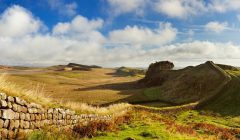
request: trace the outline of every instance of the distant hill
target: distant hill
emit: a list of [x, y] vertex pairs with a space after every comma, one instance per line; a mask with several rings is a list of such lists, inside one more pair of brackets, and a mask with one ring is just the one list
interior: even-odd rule
[[11, 67], [10, 66], [6, 66], [0, 65], [0, 69], [10, 69]]
[[85, 68], [102, 68], [102, 67], [95, 65], [85, 65], [74, 63], [70, 63], [66, 66], [70, 67], [74, 67]]
[[121, 67], [116, 70], [116, 75], [125, 76], [131, 76], [144, 75], [145, 74], [145, 70], [135, 68], [125, 67]]
[[102, 68], [102, 67], [95, 65], [85, 65], [74, 63], [70, 63], [66, 65], [59, 65], [48, 67], [48, 69], [60, 71], [89, 71], [94, 68]]

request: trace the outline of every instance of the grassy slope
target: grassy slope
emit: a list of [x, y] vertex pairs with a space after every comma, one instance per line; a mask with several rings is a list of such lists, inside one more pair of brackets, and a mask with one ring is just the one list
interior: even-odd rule
[[[171, 114], [163, 114], [151, 113], [143, 111], [137, 110], [139, 111], [134, 112], [135, 116], [133, 121], [131, 123], [120, 126], [120, 130], [116, 132], [108, 133], [100, 133], [102, 136], [95, 137], [94, 139], [99, 140], [122, 140], [126, 138], [132, 138], [140, 140], [149, 139], [180, 140], [186, 140], [209, 139], [226, 139], [239, 138], [240, 134], [240, 119], [235, 117], [236, 118], [230, 117], [224, 117], [217, 114], [212, 113], [203, 111], [195, 111], [197, 110], [185, 111]], [[234, 133], [232, 132], [237, 131]]]
[[55, 71], [51, 70], [41, 69], [42, 70], [35, 71], [27, 70], [29, 71], [19, 70], [10, 71], [8, 77], [9, 81], [28, 89], [35, 85], [43, 86], [45, 95], [53, 98], [57, 100], [79, 102], [84, 102], [94, 104], [100, 104], [112, 102], [122, 99], [126, 98], [132, 95], [136, 95], [137, 96], [136, 100], [140, 99], [140, 100], [144, 98], [140, 89], [132, 88], [132, 85], [141, 77], [135, 76], [120, 77], [115, 75], [114, 76], [115, 70], [111, 69], [94, 69], [91, 71]]
[[20, 97], [20, 98], [25, 100], [30, 103], [36, 103], [41, 105], [46, 108], [54, 107], [53, 108], [58, 107], [71, 109], [75, 111], [77, 112], [75, 113], [86, 113], [103, 115], [104, 114], [111, 114], [115, 116], [121, 115], [123, 113], [132, 105], [124, 103], [115, 104], [105, 107], [98, 107], [89, 105], [85, 103], [74, 102], [68, 101], [63, 101], [47, 97], [44, 93], [43, 90], [44, 89], [40, 86], [33, 86], [33, 85], [25, 89], [18, 85], [12, 82], [10, 82], [7, 79], [5, 74], [4, 74], [0, 76], [0, 93], [2, 92], [8, 95], [9, 96], [16, 97]]
[[226, 115], [239, 116], [240, 114], [240, 108], [239, 110], [240, 104], [240, 71], [226, 71], [231, 75], [232, 79], [227, 85], [224, 86], [224, 87], [216, 96], [205, 103], [204, 104], [202, 108], [203, 109], [210, 110], [221, 113], [221, 114]]
[[216, 93], [220, 89], [221, 89], [224, 84], [229, 81], [229, 78], [227, 74], [217, 66], [210, 62], [207, 62], [207, 63], [196, 66], [196, 67], [170, 71], [164, 71], [158, 74], [154, 74], [152, 78], [151, 76], [147, 82], [152, 82], [156, 81], [165, 77], [165, 81], [161, 84], [160, 85], [156, 83], [157, 85], [154, 87], [149, 88], [145, 90], [144, 95], [153, 100], [156, 99], [163, 101], [171, 102], [175, 104], [180, 104], [193, 102], [207, 98]]

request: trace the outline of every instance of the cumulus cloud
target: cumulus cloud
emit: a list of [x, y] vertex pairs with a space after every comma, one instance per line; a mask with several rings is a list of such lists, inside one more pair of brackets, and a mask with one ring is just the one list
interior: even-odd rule
[[150, 47], [154, 46], [158, 46], [169, 43], [174, 40], [177, 34], [177, 29], [172, 27], [173, 26], [169, 23], [161, 23], [158, 28], [154, 29], [145, 28], [145, 27], [132, 26], [127, 26], [126, 28], [118, 30], [115, 30], [109, 33], [109, 38], [111, 42], [118, 42], [124, 44], [129, 44], [133, 46], [150, 46]]
[[[0, 36], [0, 54], [3, 59], [0, 60], [0, 63], [5, 64], [10, 64], [23, 65], [37, 64], [41, 64], [45, 65], [72, 62], [76, 61], [85, 63], [89, 63], [98, 62], [98, 57], [102, 57], [100, 52], [105, 49], [103, 49], [103, 45], [105, 37], [98, 31], [102, 26], [103, 20], [99, 19], [89, 20], [81, 16], [76, 16], [72, 21], [64, 23], [59, 23], [54, 27], [52, 32], [41, 33], [40, 31], [42, 26], [35, 26], [42, 22], [32, 16], [30, 12], [23, 8], [18, 6], [13, 6], [8, 9], [1, 15], [0, 26], [1, 31]], [[18, 18], [23, 17], [23, 20]], [[14, 31], [9, 33], [9, 30]]]
[[65, 37], [78, 39], [87, 41], [88, 40], [97, 42], [98, 41], [104, 41], [104, 37], [98, 30], [102, 28], [103, 24], [104, 21], [101, 19], [97, 19], [89, 20], [86, 18], [82, 16], [79, 15], [75, 17], [71, 22], [59, 23], [55, 26], [53, 28], [53, 35], [58, 36], [63, 36]]
[[41, 21], [35, 18], [30, 12], [23, 8], [15, 5], [10, 8], [6, 9], [2, 15], [0, 17], [0, 36], [5, 37], [19, 37], [30, 34], [35, 33], [39, 30], [42, 25]]
[[59, 14], [67, 16], [73, 16], [77, 14], [77, 10], [76, 12], [78, 6], [76, 2], [69, 3], [65, 3], [64, 0], [49, 0], [47, 1], [51, 9], [57, 11]]
[[209, 60], [213, 61], [217, 63], [221, 63], [233, 65], [238, 66], [240, 65], [240, 59], [239, 55], [240, 51], [240, 46], [235, 45], [231, 43], [217, 43], [206, 41], [191, 41], [193, 42], [185, 43], [178, 43], [164, 46], [147, 51], [140, 55], [136, 56], [130, 60], [134, 60], [134, 58], [137, 58], [137, 62], [151, 63], [151, 61], [164, 60], [170, 60], [176, 63], [177, 66], [198, 65], [196, 64], [202, 63]]
[[199, 15], [203, 15], [207, 13], [223, 13], [231, 11], [239, 11], [240, 9], [240, 1], [238, 0], [211, 0], [207, 1], [203, 0], [156, 0], [152, 1], [142, 0], [105, 0], [109, 3], [111, 15], [117, 16], [123, 14], [130, 13], [134, 13], [138, 15], [144, 15], [147, 11], [152, 10], [167, 16], [171, 18], [183, 19], [187, 19], [191, 17]]
[[202, 0], [159, 0], [154, 4], [155, 6], [155, 10], [158, 12], [168, 16], [172, 18], [178, 18], [182, 19], [186, 18], [190, 16], [194, 16], [198, 14], [202, 13], [206, 11], [206, 5], [204, 1]]
[[107, 1], [109, 5], [111, 10], [111, 14], [118, 15], [127, 13], [134, 12], [139, 15], [142, 15], [143, 13], [143, 9], [147, 2], [146, 0], [107, 0]]
[[[170, 43], [176, 38], [177, 30], [169, 23], [161, 23], [158, 28], [153, 29], [136, 26], [128, 26], [125, 28], [111, 31], [107, 36], [102, 34], [100, 31], [104, 21], [101, 19], [88, 19], [80, 15], [73, 18], [70, 22], [59, 23], [54, 26], [53, 30], [45, 33], [38, 32], [43, 27], [39, 25], [31, 30], [25, 31], [25, 25], [21, 29], [21, 35], [18, 30], [10, 34], [1, 34], [0, 37], [0, 64], [19, 65], [45, 65], [62, 64], [70, 62], [73, 62], [85, 64], [96, 64], [106, 66], [119, 66], [123, 65], [134, 66], [146, 66], [152, 62], [162, 60], [170, 60], [176, 62], [177, 65], [184, 65], [188, 62], [192, 64], [196, 64], [208, 60], [212, 60], [223, 63], [230, 59], [229, 64], [240, 65], [240, 60], [239, 56], [240, 52], [240, 46], [229, 43], [216, 43], [205, 41], [194, 41], [187, 43]], [[19, 23], [18, 18], [13, 18], [15, 14], [5, 14], [17, 8], [14, 6], [5, 11], [1, 16], [0, 25], [0, 29], [8, 28], [9, 29], [14, 29], [20, 25], [16, 24], [2, 24], [8, 19], [14, 19], [15, 23]], [[35, 25], [34, 23], [42, 23], [38, 19], [33, 16], [30, 12], [18, 6], [16, 14], [21, 13], [23, 15], [27, 15], [28, 22], [19, 22], [22, 23], [27, 23], [28, 27]]]
[[236, 10], [240, 10], [240, 1], [238, 0], [211, 0], [211, 3], [209, 5], [209, 9], [214, 11], [222, 13], [224, 12]]
[[88, 20], [88, 19], [80, 15], [77, 15], [69, 24], [68, 22], [64, 23], [58, 23], [53, 29], [53, 33], [56, 34], [67, 34], [73, 32], [82, 33], [86, 33], [90, 31], [96, 30], [102, 28], [103, 24], [103, 20], [101, 19]]
[[216, 21], [212, 21], [210, 22], [205, 25], [205, 29], [208, 31], [212, 31], [218, 33], [220, 33], [228, 29], [229, 29], [228, 24], [229, 23], [225, 22], [221, 23]]
[[231, 11], [239, 11], [240, 9], [240, 1], [238, 0], [211, 0], [207, 2], [203, 0], [158, 0], [156, 1], [158, 2], [154, 3], [155, 7], [155, 10], [160, 13], [164, 14], [172, 18], [174, 18], [185, 19], [189, 17], [203, 14], [209, 12], [207, 13], [212, 12], [223, 13]]
[[224, 59], [228, 58], [233, 59], [239, 59], [238, 53], [240, 53], [240, 49], [239, 47], [234, 45], [231, 43], [215, 43], [207, 41], [192, 41], [194, 42], [184, 43], [178, 43], [173, 45], [161, 47], [155, 51], [159, 53], [161, 52], [165, 52], [166, 57], [170, 57], [174, 59]]
[[123, 65], [132, 66], [143, 66], [147, 66], [151, 63], [156, 61], [165, 60], [169, 60], [174, 62], [178, 66], [199, 65], [197, 64], [203, 63], [210, 60], [216, 62], [214, 63], [219, 63], [228, 64], [236, 66], [240, 66], [240, 59], [239, 55], [240, 51], [240, 46], [235, 45], [231, 43], [217, 43], [206, 41], [194, 41], [187, 43], [177, 43], [169, 45], [164, 45], [157, 48], [146, 50], [138, 48], [138, 49], [125, 46], [121, 48], [114, 48], [106, 51], [111, 53], [106, 53], [106, 60], [114, 62], [110, 65], [117, 66]]

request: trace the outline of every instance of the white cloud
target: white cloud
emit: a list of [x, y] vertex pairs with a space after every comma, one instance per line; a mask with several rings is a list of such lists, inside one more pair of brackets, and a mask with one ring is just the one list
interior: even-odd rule
[[187, 18], [190, 16], [194, 16], [202, 13], [206, 11], [206, 5], [204, 1], [202, 0], [158, 0], [155, 4], [154, 2], [155, 8], [155, 10], [160, 13], [164, 14], [172, 18], [178, 18], [182, 19]]
[[222, 32], [228, 29], [229, 29], [228, 24], [229, 23], [225, 22], [221, 23], [216, 21], [212, 21], [210, 22], [205, 25], [205, 29], [208, 31], [212, 31], [218, 33]]
[[70, 3], [66, 3], [62, 0], [49, 0], [47, 1], [49, 5], [52, 10], [56, 10], [59, 14], [67, 16], [73, 16], [77, 14], [77, 11], [76, 11], [78, 7], [77, 3], [75, 2]]
[[134, 12], [139, 15], [142, 15], [143, 13], [143, 9], [147, 2], [146, 0], [107, 0], [108, 4], [110, 5], [111, 13], [111, 14], [118, 15], [127, 13]]
[[103, 24], [104, 21], [101, 19], [97, 19], [89, 20], [86, 18], [82, 16], [78, 15], [70, 22], [63, 23], [59, 23], [55, 26], [53, 28], [53, 35], [60, 36], [70, 37], [73, 38], [88, 41], [86, 40], [104, 41], [104, 37], [98, 30], [102, 28]]
[[[100, 31], [104, 20], [98, 19], [93, 19], [91, 20], [79, 15], [75, 17], [72, 21], [58, 24], [55, 26], [52, 32], [43, 33], [37, 32], [40, 27], [30, 31], [19, 34], [18, 32], [10, 35], [1, 35], [0, 38], [0, 64], [19, 65], [45, 65], [62, 64], [70, 62], [73, 62], [85, 64], [94, 64], [106, 66], [119, 66], [123, 65], [134, 66], [148, 66], [151, 62], [163, 60], [169, 60], [174, 62], [178, 65], [194, 64], [198, 64], [207, 60], [212, 60], [221, 63], [229, 62], [227, 64], [240, 65], [240, 46], [229, 43], [216, 43], [205, 41], [194, 41], [187, 43], [167, 44], [175, 39], [177, 31], [170, 23], [162, 23], [158, 28], [152, 29], [144, 27], [134, 26], [129, 26], [123, 29], [111, 31], [108, 36], [104, 36]], [[15, 29], [19, 24], [14, 24], [10, 27], [6, 27], [5, 24], [0, 24], [0, 29], [7, 28]], [[6, 18], [1, 18], [0, 23], [3, 23], [4, 19], [12, 19], [15, 14], [7, 14]], [[29, 11], [20, 7], [21, 10], [19, 12], [25, 15], [31, 15]], [[32, 16], [31, 16], [29, 21], [37, 22], [41, 22]], [[15, 5], [3, 13], [1, 17], [10, 9], [14, 9]], [[112, 43], [114, 47], [108, 45]], [[145, 48], [148, 46], [155, 46], [153, 47]], [[118, 43], [124, 43], [119, 46]]]
[[[0, 23], [8, 23], [6, 24], [0, 24], [0, 28], [2, 31], [0, 37], [0, 54], [3, 59], [0, 60], [0, 63], [5, 64], [25, 64], [29, 65], [34, 64], [57, 64], [71, 62], [94, 63], [100, 61], [99, 57], [103, 57], [101, 53], [104, 50], [103, 45], [105, 38], [98, 30], [102, 27], [103, 20], [99, 19], [93, 20], [88, 20], [87, 18], [80, 16], [76, 16], [71, 22], [61, 23], [57, 24], [54, 28], [52, 32], [48, 32], [44, 34], [39, 31], [40, 26], [36, 26], [33, 31], [31, 26], [35, 27], [33, 23], [41, 23], [33, 17], [30, 12], [23, 8], [18, 6], [13, 6], [4, 12], [1, 17]], [[12, 29], [19, 29], [19, 26], [21, 30], [17, 30], [10, 34], [5, 35], [3, 31], [7, 33]], [[19, 20], [19, 15], [24, 15], [24, 20]], [[10, 21], [18, 24], [8, 24], [11, 22], [4, 22], [6, 21]], [[15, 13], [13, 14], [5, 14], [7, 13]], [[8, 12], [13, 11], [15, 12]], [[12, 20], [5, 20], [10, 19]]]
[[152, 10], [167, 16], [171, 18], [186, 19], [196, 16], [201, 15], [212, 13], [223, 13], [231, 11], [239, 11], [240, 9], [240, 1], [238, 0], [211, 0], [207, 1], [203, 0], [156, 0], [152, 1], [142, 0], [106, 0], [108, 3], [110, 7], [110, 14], [113, 16], [117, 16], [123, 14], [130, 13], [134, 13], [138, 15], [145, 15], [146, 13], [147, 12]]
[[180, 43], [169, 45], [164, 46], [150, 50], [146, 51], [142, 54], [140, 54], [140, 53], [135, 56], [128, 58], [132, 63], [134, 60], [134, 64], [138, 64], [139, 63], [146, 66], [148, 64], [155, 61], [164, 60], [169, 60], [175, 62], [176, 65], [179, 66], [196, 65], [210, 60], [219, 63], [227, 64], [231, 65], [240, 66], [240, 59], [239, 55], [240, 51], [240, 46], [235, 45], [231, 43], [215, 43], [207, 41], [191, 41], [193, 42], [185, 43]]
[[69, 23], [58, 23], [53, 29], [53, 33], [56, 34], [64, 34], [72, 32], [84, 33], [102, 28], [103, 24], [103, 20], [101, 19], [88, 20], [88, 19], [82, 16], [78, 15]]
[[157, 0], [157, 2], [153, 2], [154, 10], [167, 16], [173, 18], [186, 19], [192, 16], [201, 15], [205, 13], [212, 13], [216, 12], [219, 13], [223, 13], [231, 11], [239, 11], [240, 9], [240, 1], [238, 0], [211, 0], [207, 2], [203, 0]]
[[105, 62], [112, 62], [110, 66], [119, 66], [123, 65], [132, 66], [147, 66], [151, 63], [156, 61], [169, 60], [175, 62], [176, 66], [180, 66], [197, 65], [206, 61], [213, 61], [217, 63], [229, 64], [230, 65], [240, 66], [240, 59], [239, 55], [240, 51], [240, 46], [235, 45], [231, 43], [217, 43], [206, 41], [194, 41], [187, 43], [178, 43], [169, 45], [165, 45], [157, 48], [146, 50], [140, 48], [136, 49], [137, 48], [131, 48], [131, 46], [125, 46], [120, 48], [118, 47], [108, 50], [105, 56]]
[[0, 17], [0, 36], [7, 37], [18, 37], [30, 34], [35, 33], [39, 30], [42, 25], [41, 21], [32, 16], [32, 14], [25, 9], [19, 6], [12, 6], [12, 7], [7, 9]]
[[171, 24], [169, 23], [161, 23], [158, 28], [154, 29], [150, 29], [148, 28], [135, 26], [131, 27], [132, 26], [127, 26], [126, 28], [118, 30], [115, 30], [109, 33], [109, 37], [111, 42], [116, 42], [124, 44], [130, 44], [134, 46], [151, 46], [149, 47], [156, 46], [161, 46], [161, 45], [169, 43], [174, 40], [177, 34], [177, 29], [173, 28]]
[[223, 13], [224, 12], [236, 10], [240, 10], [240, 1], [238, 0], [211, 0], [210, 4], [209, 5], [209, 9], [214, 11], [217, 12]]
[[151, 1], [143, 0], [106, 0], [108, 3], [110, 7], [110, 14], [114, 16], [117, 16], [123, 14], [130, 13], [134, 13], [138, 15], [143, 15], [147, 12], [153, 10], [157, 12], [167, 16], [171, 18], [186, 19], [187, 19], [194, 16], [202, 15], [212, 13], [223, 13], [231, 11], [239, 11], [240, 9], [240, 1], [238, 0], [211, 0], [207, 1], [203, 0], [155, 0]]

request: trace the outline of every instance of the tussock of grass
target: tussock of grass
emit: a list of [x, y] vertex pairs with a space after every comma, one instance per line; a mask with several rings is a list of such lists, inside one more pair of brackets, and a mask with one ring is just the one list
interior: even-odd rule
[[131, 105], [126, 103], [124, 103], [114, 104], [107, 107], [98, 107], [89, 105], [85, 103], [72, 102], [69, 102], [65, 103], [65, 106], [74, 110], [78, 112], [79, 113], [83, 113], [100, 114], [111, 114], [116, 116], [121, 115], [125, 113], [130, 109]]
[[34, 102], [42, 105], [44, 106], [53, 104], [51, 102], [52, 100], [44, 95], [44, 86], [43, 86], [39, 84], [34, 87], [30, 87], [29, 89], [24, 89], [17, 85], [13, 83], [8, 81], [7, 76], [6, 74], [2, 74], [0, 77], [0, 91], [5, 93], [10, 96], [17, 96], [29, 102]]

